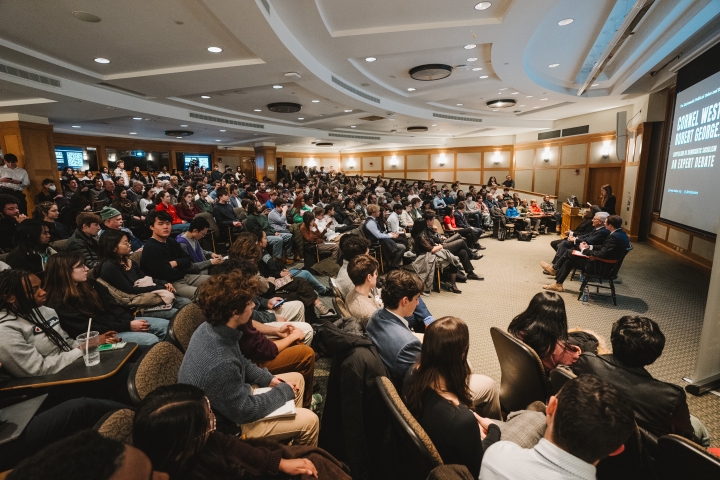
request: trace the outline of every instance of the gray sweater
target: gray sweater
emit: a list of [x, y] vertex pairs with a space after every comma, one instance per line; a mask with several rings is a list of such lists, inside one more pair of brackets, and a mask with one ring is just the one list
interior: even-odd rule
[[[57, 373], [83, 355], [79, 348], [73, 348], [68, 352], [64, 352], [48, 339], [48, 337], [27, 320], [18, 317], [4, 308], [0, 313], [0, 364], [12, 375], [16, 377], [29, 377], [53, 374]], [[46, 307], [39, 307], [39, 311], [51, 327], [61, 335], [72, 348], [75, 342], [61, 327], [59, 318], [54, 309]]]
[[242, 333], [225, 325], [213, 327], [205, 321], [193, 334], [178, 375], [178, 382], [196, 386], [204, 390], [213, 408], [238, 425], [254, 422], [262, 418], [280, 407], [286, 402], [295, 398], [292, 388], [287, 383], [282, 383], [273, 388], [269, 392], [258, 395], [252, 395], [251, 384], [266, 388], [274, 377], [267, 369], [256, 366], [242, 355], [238, 343]]

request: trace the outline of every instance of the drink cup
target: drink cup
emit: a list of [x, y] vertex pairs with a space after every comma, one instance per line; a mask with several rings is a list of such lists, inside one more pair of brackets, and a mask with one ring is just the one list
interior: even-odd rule
[[[95, 331], [91, 331], [89, 334], [85, 333], [79, 335], [76, 339], [83, 354], [84, 361], [86, 366], [92, 366], [100, 363], [100, 353], [98, 349], [99, 345], [99, 332]], [[87, 345], [87, 351], [85, 350]]]

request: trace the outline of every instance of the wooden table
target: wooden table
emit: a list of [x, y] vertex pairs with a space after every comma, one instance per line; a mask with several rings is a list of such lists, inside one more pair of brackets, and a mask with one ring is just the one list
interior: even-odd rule
[[84, 359], [81, 357], [56, 374], [22, 378], [12, 379], [3, 386], [0, 391], [6, 391], [27, 388], [36, 388], [77, 383], [97, 381], [107, 378], [117, 373], [138, 348], [138, 344], [128, 342], [124, 349], [104, 351], [100, 352], [101, 360], [99, 364], [89, 367], [85, 366]]
[[562, 203], [562, 221], [561, 234], [563, 234], [569, 230], [574, 230], [581, 223], [583, 219], [579, 207], [572, 207], [566, 203]]

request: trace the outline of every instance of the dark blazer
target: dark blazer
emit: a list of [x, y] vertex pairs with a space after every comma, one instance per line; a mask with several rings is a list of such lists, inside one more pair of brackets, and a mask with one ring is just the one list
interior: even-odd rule
[[606, 212], [610, 215], [616, 215], [616, 198], [614, 195], [610, 195], [607, 199], [604, 207], [601, 207], [602, 211]]
[[598, 229], [594, 229], [589, 232], [578, 236], [576, 242], [578, 246], [583, 242], [585, 242], [589, 245], [599, 246], [603, 244], [610, 233], [610, 231], [604, 226]]
[[621, 228], [609, 234], [598, 250], [598, 248], [595, 248], [593, 250], [587, 249], [582, 252], [585, 255], [610, 260], [618, 260], [625, 254], [630, 245], [628, 236]]
[[658, 437], [667, 434], [676, 434], [697, 442], [690, 420], [690, 415], [684, 390], [679, 386], [654, 379], [644, 368], [633, 368], [624, 366], [621, 362], [612, 355], [597, 355], [590, 353], [583, 353], [571, 368], [576, 375], [587, 374], [593, 374], [613, 384], [633, 407], [637, 423]]
[[409, 327], [394, 314], [384, 308], [376, 311], [368, 323], [366, 328], [368, 336], [376, 347], [384, 364], [390, 373], [391, 379], [396, 386], [401, 386], [408, 370], [416, 362], [421, 350], [421, 344], [417, 337], [410, 331]]

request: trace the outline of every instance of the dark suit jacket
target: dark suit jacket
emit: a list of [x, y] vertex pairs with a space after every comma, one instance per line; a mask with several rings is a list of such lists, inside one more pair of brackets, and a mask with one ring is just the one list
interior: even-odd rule
[[583, 242], [585, 242], [589, 245], [599, 246], [603, 244], [610, 233], [608, 229], [603, 226], [602, 228], [596, 229], [593, 228], [593, 230], [584, 234], [578, 236], [575, 244], [578, 246]]
[[585, 255], [610, 260], [616, 260], [620, 259], [630, 246], [628, 236], [621, 228], [609, 234], [598, 250], [598, 248], [595, 248], [593, 250], [587, 249], [582, 252]]
[[606, 201], [604, 207], [601, 207], [602, 211], [606, 212], [610, 215], [616, 215], [616, 197], [613, 195], [609, 196]]
[[597, 355], [590, 353], [583, 353], [571, 368], [576, 375], [591, 374], [596, 375], [614, 385], [633, 407], [637, 423], [658, 437], [667, 434], [676, 434], [697, 442], [690, 420], [689, 411], [684, 390], [679, 386], [654, 379], [644, 368], [634, 368], [626, 367], [611, 355]]

